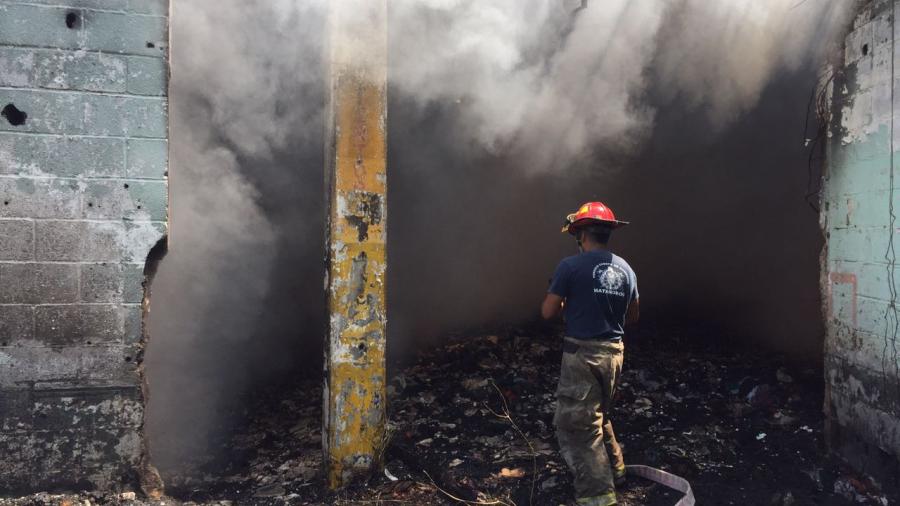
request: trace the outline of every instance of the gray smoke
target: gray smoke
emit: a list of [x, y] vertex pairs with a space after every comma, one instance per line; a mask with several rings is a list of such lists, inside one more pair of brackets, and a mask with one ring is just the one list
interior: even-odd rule
[[[806, 169], [801, 136], [806, 100], [817, 70], [842, 27], [850, 2], [835, 0], [616, 0], [580, 2], [565, 0], [395, 0], [389, 5], [389, 255], [390, 355], [400, 359], [451, 330], [532, 318], [556, 262], [574, 246], [558, 233], [560, 219], [583, 201], [601, 199], [636, 224], [613, 239], [617, 250], [632, 260], [641, 281], [645, 307], [724, 327], [730, 335], [767, 334], [770, 344], [804, 354], [814, 347], [819, 331], [816, 305], [817, 217], [804, 207]], [[247, 394], [290, 377], [319, 373], [323, 330], [322, 259], [326, 8], [328, 1], [175, 0], [172, 25], [170, 249], [153, 283], [147, 367], [151, 394], [148, 429], [154, 460], [168, 476], [187, 472], [184, 468], [221, 456], [218, 438], [241, 422]], [[762, 199], [764, 208], [785, 218], [766, 232], [741, 213]], [[764, 273], [780, 281], [777, 297], [755, 280]], [[784, 345], [783, 335], [792, 335], [796, 346]]]
[[245, 394], [302, 363], [304, 349], [297, 344], [321, 340], [322, 287], [321, 256], [323, 208], [322, 184], [323, 16], [322, 6], [290, 1], [265, 2], [177, 0], [172, 17], [172, 76], [170, 90], [170, 248], [152, 285], [148, 351], [146, 361], [150, 391], [148, 433], [153, 460], [169, 478], [222, 456], [221, 442], [216, 439], [241, 420]]

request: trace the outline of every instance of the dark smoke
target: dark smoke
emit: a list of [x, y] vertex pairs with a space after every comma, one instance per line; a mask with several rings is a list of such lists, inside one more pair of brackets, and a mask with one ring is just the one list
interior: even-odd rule
[[320, 357], [324, 300], [322, 295], [323, 203], [322, 41], [324, 20], [320, 6], [300, 7], [296, 2], [221, 2], [214, 5], [202, 0], [175, 1], [172, 23], [172, 78], [170, 88], [170, 248], [153, 283], [149, 326], [150, 338], [146, 360], [150, 390], [148, 433], [153, 460], [167, 478], [224, 456], [220, 438], [243, 421], [245, 396], [263, 384], [320, 370], [321, 364], [309, 359]]
[[[563, 217], [586, 200], [602, 200], [634, 224], [613, 236], [612, 248], [630, 260], [638, 274], [644, 313], [670, 322], [694, 322], [714, 340], [755, 342], [814, 361], [821, 353], [822, 332], [818, 307], [818, 254], [821, 244], [817, 218], [805, 202], [807, 170], [803, 128], [807, 100], [829, 40], [836, 40], [844, 2], [809, 0], [797, 11], [794, 0], [700, 0], [591, 2], [574, 17], [576, 2], [437, 0], [391, 2], [389, 134], [389, 356], [400, 361], [456, 329], [532, 320], [559, 257], [575, 252], [572, 240], [558, 232]], [[153, 285], [147, 368], [151, 394], [148, 429], [153, 460], [169, 478], [197, 463], [227, 456], [220, 439], [244, 420], [246, 399], [262, 388], [299, 376], [320, 375], [323, 337], [323, 136], [325, 2], [263, 2], [180, 0], [174, 3], [171, 98], [171, 245]]]

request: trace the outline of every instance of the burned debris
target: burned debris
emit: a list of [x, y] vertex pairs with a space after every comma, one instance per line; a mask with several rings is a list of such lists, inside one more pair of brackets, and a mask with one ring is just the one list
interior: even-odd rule
[[[573, 504], [570, 476], [558, 452], [552, 424], [562, 339], [552, 329], [510, 328], [497, 333], [459, 336], [420, 356], [414, 364], [396, 370], [389, 384], [389, 436], [384, 469], [365, 483], [328, 493], [322, 464], [319, 385], [313, 380], [273, 389], [250, 404], [251, 420], [236, 434], [218, 443], [233, 448], [230, 468], [206, 475], [201, 460], [168, 483], [170, 498], [146, 504], [222, 504], [299, 505], [358, 504], [381, 501], [392, 504], [459, 504], [463, 501], [515, 505]], [[900, 500], [897, 490], [882, 490], [872, 478], [854, 472], [825, 450], [821, 409], [821, 370], [796, 366], [778, 355], [755, 355], [731, 346], [699, 344], [694, 328], [666, 325], [664, 330], [646, 330], [629, 341], [623, 383], [612, 414], [628, 464], [644, 464], [670, 471], [689, 480], [699, 504], [761, 504], [779, 506], [810, 504], [847, 505], [854, 504], [885, 505]], [[672, 506], [682, 494], [641, 478], [629, 478], [620, 492], [620, 505]], [[113, 495], [60, 496], [74, 504], [137, 504]], [[50, 501], [43, 495], [13, 501], [16, 506]]]

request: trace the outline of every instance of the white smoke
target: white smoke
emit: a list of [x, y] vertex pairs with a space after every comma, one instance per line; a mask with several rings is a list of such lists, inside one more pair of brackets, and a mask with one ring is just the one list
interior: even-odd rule
[[[585, 195], [574, 190], [548, 197], [541, 176], [594, 165], [597, 149], [636, 154], [653, 127], [660, 100], [703, 112], [713, 131], [726, 129], [741, 114], [752, 109], [767, 86], [782, 73], [818, 63], [843, 24], [850, 0], [588, 0], [584, 9], [581, 0], [389, 0], [389, 89], [409, 125], [439, 124], [433, 136], [426, 127], [406, 136], [389, 115], [394, 144], [416, 139], [398, 151], [406, 166], [391, 165], [393, 201], [408, 205], [394, 214], [393, 258], [408, 259], [407, 276], [423, 261], [418, 248], [438, 244], [426, 269], [444, 275], [445, 300], [463, 300], [452, 315], [522, 315], [521, 272], [534, 272], [557, 253], [553, 244], [514, 263], [496, 253], [508, 245], [495, 232], [503, 225], [533, 242], [554, 226], [533, 227]], [[323, 200], [322, 185], [328, 0], [216, 0], [172, 0], [171, 165], [171, 245], [154, 283], [147, 364], [151, 397], [148, 429], [157, 464], [175, 466], [185, 458], [209, 453], [204, 446], [225, 402], [239, 397], [259, 377], [300, 355], [308, 360], [322, 339], [321, 310]], [[421, 235], [434, 232], [430, 216], [413, 216], [413, 206], [438, 199], [445, 222], [440, 236], [424, 242]], [[414, 275], [390, 289], [419, 296], [416, 305], [433, 294]], [[471, 297], [473, 269], [484, 268], [483, 276], [502, 276], [479, 297]], [[487, 176], [468, 163], [486, 151], [502, 162]], [[394, 314], [438, 320], [447, 303], [429, 313], [394, 305]], [[434, 198], [449, 187], [468, 195]], [[522, 224], [523, 209], [533, 203], [528, 225]], [[521, 178], [498, 175], [508, 165]], [[441, 175], [417, 180], [414, 171]], [[503, 185], [504, 196], [484, 195]], [[450, 115], [455, 128], [444, 128]]]
[[652, 123], [654, 110], [641, 100], [651, 84], [668, 100], [683, 100], [686, 106], [704, 109], [713, 128], [721, 129], [754, 105], [764, 87], [779, 73], [818, 60], [836, 39], [851, 2], [835, 0], [587, 0], [583, 9], [581, 1], [509, 0], [397, 0], [390, 3], [392, 46], [390, 80], [400, 93], [414, 97], [424, 106], [434, 102], [458, 101], [462, 120], [459, 125], [472, 139], [497, 154], [511, 154], [524, 161], [524, 168], [534, 171], [564, 169], [590, 156], [595, 147], [636, 148]]

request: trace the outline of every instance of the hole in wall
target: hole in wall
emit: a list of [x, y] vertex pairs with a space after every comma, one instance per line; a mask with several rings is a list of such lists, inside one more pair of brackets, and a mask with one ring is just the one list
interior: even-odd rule
[[27, 113], [19, 109], [13, 104], [9, 102], [0, 113], [12, 126], [19, 126], [25, 123], [27, 119]]
[[867, 55], [869, 51], [869, 47], [868, 44], [864, 44], [862, 47], [862, 53], [865, 57]]
[[68, 12], [65, 19], [66, 26], [70, 29], [75, 29], [79, 27], [80, 23], [80, 19], [78, 14], [74, 12]]
[[146, 45], [147, 48], [155, 48], [155, 44], [152, 42], [147, 42]]

